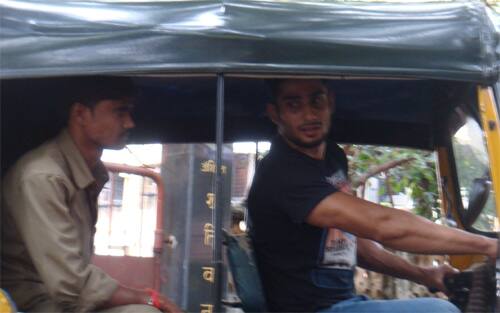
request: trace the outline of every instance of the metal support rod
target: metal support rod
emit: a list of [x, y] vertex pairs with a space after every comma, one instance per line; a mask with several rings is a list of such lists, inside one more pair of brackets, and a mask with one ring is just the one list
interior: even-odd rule
[[[184, 234], [184, 247], [182, 265], [182, 283], [181, 304], [183, 309], [187, 311], [189, 302], [189, 293], [190, 289], [189, 282], [189, 275], [191, 255], [191, 238], [194, 203], [193, 204], [194, 194], [194, 179], [193, 175], [188, 175], [187, 191], [186, 206], [186, 218]], [[194, 148], [193, 144], [188, 144], [188, 154], [189, 158], [188, 169], [193, 169], [195, 165]]]
[[[157, 184], [157, 203], [156, 212], [157, 210], [155, 235], [153, 251], [154, 255], [154, 288], [159, 291], [161, 287], [160, 275], [161, 271], [161, 256], [163, 249], [163, 204], [165, 200], [164, 187], [163, 181], [160, 175], [150, 169], [145, 168], [112, 163], [107, 163], [106, 161], [105, 165], [108, 171], [115, 173], [120, 173], [120, 172], [132, 174], [151, 178]], [[114, 178], [112, 178], [112, 182], [114, 182]]]
[[223, 179], [221, 171], [222, 163], [224, 120], [224, 76], [220, 73], [217, 78], [217, 89], [216, 142], [216, 151], [215, 192], [215, 208], [213, 212], [214, 229], [215, 231], [214, 236], [213, 263], [215, 269], [214, 294], [215, 301], [214, 312], [222, 312], [221, 307], [223, 274], [222, 247], [223, 207], [221, 193], [223, 189]]

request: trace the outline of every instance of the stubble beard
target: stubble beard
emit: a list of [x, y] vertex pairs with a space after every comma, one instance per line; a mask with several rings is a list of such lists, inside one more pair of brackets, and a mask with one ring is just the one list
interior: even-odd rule
[[327, 137], [328, 137], [328, 133], [324, 133], [320, 139], [310, 142], [305, 142], [295, 137], [284, 134], [283, 134], [286, 139], [298, 147], [308, 149], [315, 148], [319, 146], [326, 141]]

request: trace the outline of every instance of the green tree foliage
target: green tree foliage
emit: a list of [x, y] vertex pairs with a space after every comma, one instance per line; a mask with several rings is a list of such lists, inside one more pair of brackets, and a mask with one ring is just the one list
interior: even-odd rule
[[[366, 173], [375, 172], [373, 176], [379, 178], [382, 182], [379, 195], [388, 197], [409, 190], [410, 195], [414, 203], [413, 211], [417, 214], [433, 220], [440, 218], [441, 214], [439, 209], [436, 176], [435, 156], [433, 152], [410, 149], [375, 146], [345, 145], [350, 165], [350, 176], [354, 186], [360, 186], [357, 188], [363, 188], [363, 179], [365, 182], [367, 177]], [[377, 172], [377, 168], [391, 167], [397, 161], [403, 161], [398, 165], [381, 172]]]

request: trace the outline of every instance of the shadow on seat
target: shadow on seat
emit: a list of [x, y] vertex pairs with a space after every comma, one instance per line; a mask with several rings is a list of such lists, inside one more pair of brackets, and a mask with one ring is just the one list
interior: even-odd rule
[[226, 251], [230, 270], [233, 278], [237, 294], [241, 301], [235, 305], [236, 303], [222, 302], [227, 305], [240, 307], [244, 312], [267, 312], [267, 308], [263, 290], [254, 256], [250, 239], [248, 234], [238, 235], [231, 235], [224, 230], [224, 243], [227, 247]]

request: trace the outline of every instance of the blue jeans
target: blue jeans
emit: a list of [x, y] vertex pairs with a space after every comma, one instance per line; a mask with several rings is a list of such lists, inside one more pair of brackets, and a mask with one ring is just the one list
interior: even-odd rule
[[445, 300], [434, 298], [397, 299], [395, 300], [373, 300], [363, 295], [359, 295], [347, 300], [345, 300], [320, 311], [322, 313], [460, 313], [460, 310], [453, 304]]

